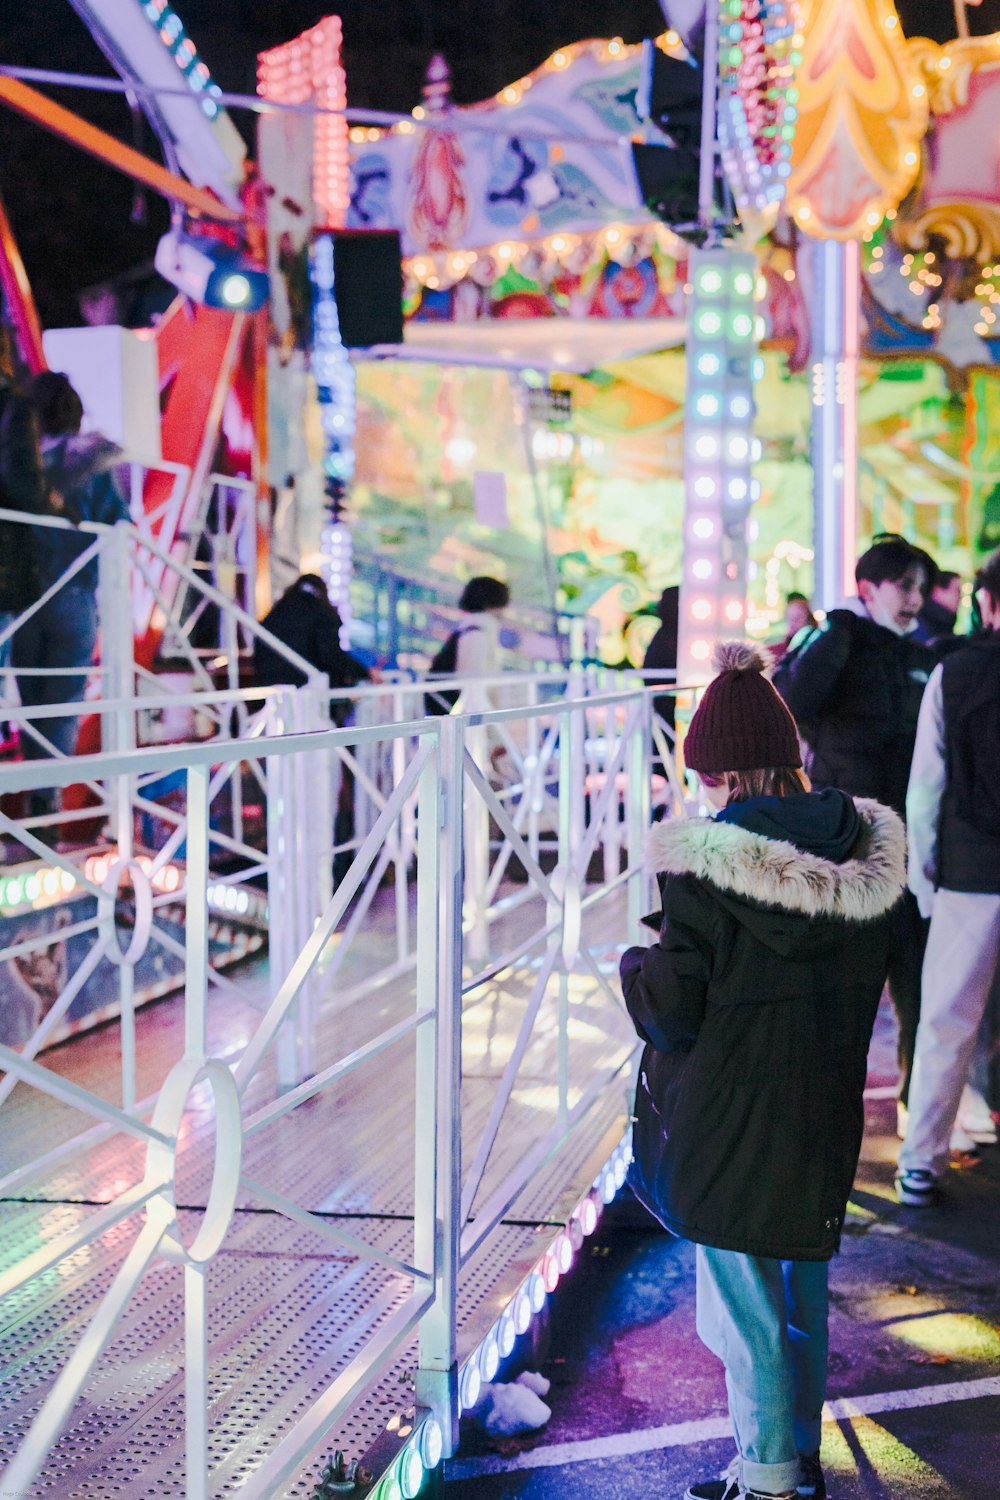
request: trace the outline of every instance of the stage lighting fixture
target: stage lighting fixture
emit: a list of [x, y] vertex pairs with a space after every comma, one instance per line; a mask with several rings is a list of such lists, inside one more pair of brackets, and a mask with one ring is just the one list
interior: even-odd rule
[[266, 303], [269, 293], [268, 272], [260, 265], [238, 251], [213, 239], [170, 230], [159, 240], [153, 263], [161, 276], [194, 302], [235, 312], [255, 312]]

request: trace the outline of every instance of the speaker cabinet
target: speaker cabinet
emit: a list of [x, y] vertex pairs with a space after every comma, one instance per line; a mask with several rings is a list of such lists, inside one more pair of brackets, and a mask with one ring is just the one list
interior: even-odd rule
[[398, 344], [403, 342], [403, 283], [400, 236], [398, 231], [338, 230], [334, 232], [334, 290], [342, 342], [347, 348], [364, 348], [379, 344]]

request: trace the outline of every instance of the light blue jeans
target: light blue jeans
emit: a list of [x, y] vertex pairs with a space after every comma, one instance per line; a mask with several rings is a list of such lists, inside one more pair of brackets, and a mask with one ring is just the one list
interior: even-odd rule
[[697, 1245], [697, 1331], [703, 1343], [722, 1360], [725, 1368], [729, 1410], [741, 1460], [741, 1480], [746, 1487], [777, 1496], [794, 1489], [800, 1481], [799, 1455], [816, 1455], [820, 1446], [828, 1347], [828, 1263], [783, 1261]]

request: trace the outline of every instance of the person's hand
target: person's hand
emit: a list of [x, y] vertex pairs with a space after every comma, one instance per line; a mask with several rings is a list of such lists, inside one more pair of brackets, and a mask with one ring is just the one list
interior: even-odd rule
[[374, 667], [370, 669], [369, 678], [370, 682], [374, 685], [378, 685], [382, 683], [383, 679], [383, 674], [379, 669]]

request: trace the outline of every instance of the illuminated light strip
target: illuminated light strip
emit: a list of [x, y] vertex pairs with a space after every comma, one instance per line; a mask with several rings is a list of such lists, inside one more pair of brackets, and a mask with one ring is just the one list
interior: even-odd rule
[[718, 125], [722, 160], [739, 209], [761, 210], [783, 200], [791, 167], [791, 156], [798, 113], [794, 71], [802, 59], [798, 0], [716, 0], [720, 9], [720, 83]]
[[208, 119], [214, 119], [219, 115], [221, 107], [219, 100], [221, 90], [212, 80], [208, 67], [201, 58], [177, 14], [166, 0], [137, 0], [138, 6], [158, 34], [163, 45], [173, 58], [178, 70], [192, 92], [199, 100], [201, 109]]
[[[556, 233], [528, 242], [507, 239], [488, 245], [445, 253], [424, 251], [403, 259], [404, 274], [410, 286], [426, 286], [433, 290], [450, 288], [468, 275], [472, 267], [486, 257], [497, 263], [497, 276], [511, 267], [518, 268], [525, 257], [542, 253], [551, 260], [553, 269], [565, 269], [571, 261], [580, 275], [608, 262], [615, 262], [621, 246], [634, 246], [635, 260], [641, 260], [662, 255], [680, 264], [688, 260], [688, 247], [663, 224], [618, 222], [593, 231]], [[551, 280], [545, 268], [532, 274], [544, 287]], [[579, 256], [581, 249], [586, 251], [586, 261], [581, 267]]]
[[[618, 66], [641, 54], [642, 43], [627, 44], [618, 36], [606, 41], [598, 39], [574, 43], [559, 48], [530, 73], [510, 83], [489, 99], [462, 108], [458, 113], [516, 107], [535, 83], [549, 74], [566, 72], [579, 58], [589, 57], [605, 65], [613, 64]], [[689, 55], [678, 34], [671, 29], [654, 38], [656, 47], [666, 54], [686, 59]], [[383, 129], [362, 129], [352, 132], [352, 139], [374, 141], [394, 133], [410, 133], [414, 127], [407, 121], [401, 121]], [[426, 113], [422, 105], [412, 111], [413, 121], [423, 121]], [[546, 139], [545, 135], [531, 131], [532, 139]], [[600, 141], [594, 140], [590, 144], [615, 144], [610, 140]]]
[[[447, 1481], [467, 1480], [518, 1469], [548, 1468], [652, 1452], [659, 1449], [681, 1447], [730, 1438], [733, 1431], [728, 1417], [712, 1417], [543, 1447], [504, 1457], [473, 1459], [448, 1464]], [[850, 1422], [853, 1418], [1000, 1397], [1000, 1376], [989, 1376], [962, 1382], [869, 1394], [827, 1402], [822, 1416], [825, 1422]]]
[[350, 618], [351, 537], [342, 513], [355, 469], [356, 373], [341, 339], [335, 293], [334, 244], [331, 234], [322, 234], [316, 237], [310, 258], [310, 275], [313, 291], [312, 336], [312, 369], [317, 388], [325, 450], [324, 470], [328, 517], [321, 534], [322, 565], [329, 596], [342, 619], [341, 645], [349, 646]]
[[[25, 908], [34, 909], [39, 902], [50, 904], [73, 893], [80, 883], [70, 872], [60, 867], [43, 866], [21, 874], [0, 878], [0, 908], [10, 912]], [[220, 881], [210, 883], [207, 894], [208, 903], [222, 912], [239, 917], [250, 913], [259, 914], [265, 903], [264, 894], [240, 884]], [[153, 860], [147, 855], [139, 855], [135, 861], [149, 877], [154, 891], [168, 895], [179, 892], [183, 884], [183, 867], [169, 862], [153, 873]], [[117, 856], [109, 854], [87, 856], [83, 873], [87, 880], [95, 884], [103, 884]]]
[[341, 61], [342, 30], [340, 18], [330, 15], [292, 41], [258, 55], [258, 95], [285, 105], [314, 104], [320, 112], [313, 116], [312, 190], [319, 228], [341, 227], [345, 221], [349, 203], [348, 125], [343, 113], [321, 113], [347, 109], [346, 76]]
[[466, 1411], [478, 1402], [482, 1387], [494, 1379], [501, 1363], [513, 1350], [516, 1337], [527, 1331], [533, 1318], [544, 1309], [546, 1296], [555, 1290], [560, 1280], [571, 1269], [573, 1261], [585, 1238], [595, 1231], [603, 1207], [611, 1202], [624, 1184], [632, 1157], [632, 1133], [630, 1128], [596, 1176], [590, 1189], [581, 1199], [565, 1224], [555, 1235], [539, 1260], [517, 1288], [499, 1317], [459, 1369], [459, 1411]]
[[696, 685], [709, 679], [713, 644], [719, 637], [743, 635], [745, 627], [749, 511], [760, 490], [751, 472], [761, 448], [753, 433], [753, 381], [757, 370], [755, 295], [757, 268], [754, 256], [719, 248], [692, 252], [689, 271], [691, 284], [685, 380], [684, 445], [685, 515], [678, 665], [679, 679]]

